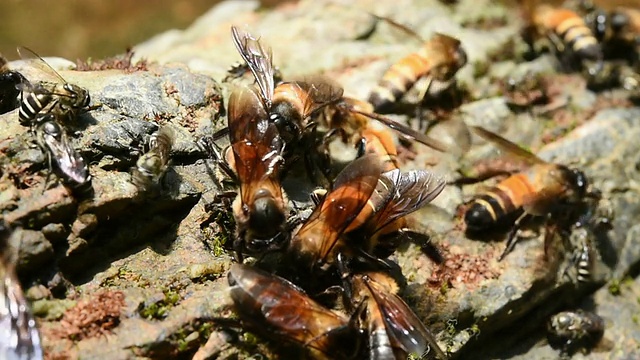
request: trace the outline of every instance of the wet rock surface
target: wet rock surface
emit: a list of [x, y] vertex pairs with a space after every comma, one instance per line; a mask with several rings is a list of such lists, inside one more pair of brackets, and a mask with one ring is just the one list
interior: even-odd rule
[[[233, 85], [221, 82], [231, 64], [240, 59], [230, 39], [230, 25], [245, 26], [273, 48], [274, 62], [286, 77], [324, 73], [342, 84], [347, 95], [365, 99], [389, 65], [420, 45], [414, 39], [383, 22], [376, 25], [364, 9], [407, 25], [426, 38], [436, 30], [460, 38], [470, 61], [456, 76], [470, 96], [451, 117], [429, 130], [432, 135], [460, 146], [473, 144], [466, 156], [441, 154], [417, 143], [405, 152], [402, 169], [431, 169], [453, 181], [475, 161], [496, 156], [496, 150], [458, 124], [481, 125], [537, 153], [543, 159], [582, 169], [602, 195], [597, 211], [610, 217], [611, 226], [574, 229], [571, 236], [587, 236], [596, 243], [596, 261], [590, 281], [578, 282], [560, 234], [554, 234], [550, 251], [546, 255], [543, 248], [544, 227], [537, 223], [524, 229], [514, 250], [502, 261], [497, 261], [504, 248], [504, 233], [498, 232], [486, 242], [467, 238], [458, 207], [491, 182], [461, 186], [449, 185], [435, 201], [411, 217], [416, 230], [429, 234], [445, 255], [445, 266], [437, 266], [414, 245], [402, 246], [395, 256], [408, 282], [402, 295], [436, 336], [440, 345], [456, 359], [553, 359], [559, 355], [544, 339], [544, 325], [552, 313], [578, 307], [601, 314], [608, 324], [604, 337], [616, 344], [574, 358], [635, 359], [640, 351], [637, 302], [640, 293], [637, 278], [640, 260], [637, 220], [640, 216], [639, 157], [640, 110], [621, 89], [593, 93], [579, 74], [558, 74], [554, 59], [547, 54], [527, 63], [519, 59], [520, 41], [517, 10], [470, 0], [449, 7], [440, 3], [403, 0], [371, 6], [367, 1], [331, 3], [308, 1], [283, 5], [271, 11], [260, 11], [254, 1], [227, 1], [213, 8], [186, 30], [171, 30], [135, 47], [135, 59], [146, 59], [148, 65], [141, 70], [59, 71], [66, 80], [87, 88], [98, 108], [80, 116], [72, 142], [90, 165], [94, 195], [88, 198], [75, 196], [52, 176], [45, 185], [49, 164], [27, 129], [18, 123], [17, 111], [1, 115], [0, 150], [0, 209], [5, 219], [21, 226], [19, 273], [32, 287], [30, 292], [42, 331], [46, 351], [53, 358], [131, 359], [136, 358], [226, 358], [273, 357], [274, 344], [213, 326], [212, 318], [232, 317], [226, 274], [233, 259], [223, 244], [230, 237], [229, 213], [212, 214], [207, 205], [223, 189], [216, 165], [195, 142], [200, 136], [212, 133], [226, 123], [223, 104]], [[150, 135], [162, 125], [170, 126], [176, 134], [171, 166], [157, 194], [141, 194], [131, 182], [130, 172]], [[551, 102], [523, 111], [515, 111], [501, 84], [507, 77], [535, 74], [545, 79]], [[414, 122], [418, 90], [412, 90], [402, 101], [406, 112], [392, 115], [396, 120]], [[99, 311], [113, 318], [108, 322], [95, 321], [84, 327], [77, 319], [96, 311], [90, 304], [104, 305]], [[306, 198], [305, 186], [298, 196], [291, 191], [290, 198]], [[15, 62], [16, 70], [29, 65]]]

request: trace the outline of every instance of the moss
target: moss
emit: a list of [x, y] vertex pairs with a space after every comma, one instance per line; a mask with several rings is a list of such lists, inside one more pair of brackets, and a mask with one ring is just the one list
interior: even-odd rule
[[622, 279], [612, 279], [609, 284], [608, 286], [608, 290], [610, 294], [614, 296], [618, 296], [621, 295], [622, 291], [622, 287], [626, 285], [628, 286], [633, 280], [632, 278], [627, 276], [628, 277], [626, 277]]
[[32, 311], [35, 316], [50, 321], [57, 320], [61, 318], [67, 310], [75, 306], [77, 302], [72, 300], [66, 299], [59, 299], [52, 300], [43, 299], [32, 302]]
[[171, 309], [180, 301], [181, 297], [179, 293], [173, 290], [163, 290], [164, 296], [162, 300], [149, 304], [145, 306], [139, 310], [139, 314], [143, 317], [147, 319], [164, 319], [168, 314]]

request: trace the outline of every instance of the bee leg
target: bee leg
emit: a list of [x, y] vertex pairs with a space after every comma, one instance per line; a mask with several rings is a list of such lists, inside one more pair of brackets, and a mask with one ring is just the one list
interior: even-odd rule
[[226, 83], [227, 82], [241, 78], [242, 76], [250, 70], [249, 65], [243, 62], [237, 62], [233, 64], [232, 64], [227, 71], [227, 75], [222, 79], [222, 82]]
[[411, 241], [420, 247], [421, 251], [431, 260], [436, 264], [440, 265], [444, 264], [445, 259], [442, 253], [438, 247], [433, 243], [428, 235], [416, 232], [406, 229], [402, 229], [401, 232]]
[[507, 237], [507, 241], [505, 249], [498, 259], [498, 261], [502, 261], [506, 255], [512, 251], [517, 241], [517, 237], [516, 235], [521, 226], [522, 222], [529, 218], [529, 214], [525, 212], [519, 216], [515, 222], [509, 233]]
[[387, 270], [385, 271], [391, 270], [391, 266], [384, 260], [380, 258], [369, 253], [363, 249], [361, 249], [361, 248], [356, 251], [361, 258], [363, 260], [367, 263], [373, 264], [378, 266], [383, 270]]

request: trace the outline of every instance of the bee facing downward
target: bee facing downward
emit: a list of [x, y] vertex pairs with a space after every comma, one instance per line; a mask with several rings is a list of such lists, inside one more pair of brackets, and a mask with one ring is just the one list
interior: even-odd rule
[[167, 169], [170, 158], [170, 154], [175, 138], [173, 130], [167, 126], [162, 126], [159, 131], [153, 134], [149, 140], [149, 151], [141, 156], [137, 161], [136, 166], [132, 170], [132, 178], [133, 184], [137, 186], [141, 191], [149, 191], [154, 185], [158, 184]]

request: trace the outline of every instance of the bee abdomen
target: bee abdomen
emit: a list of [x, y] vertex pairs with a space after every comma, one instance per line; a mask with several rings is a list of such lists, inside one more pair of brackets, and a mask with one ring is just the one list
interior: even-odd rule
[[504, 191], [497, 188], [493, 188], [488, 192], [473, 200], [464, 217], [465, 222], [469, 230], [482, 230], [493, 227], [508, 215], [513, 213], [517, 209]]
[[402, 59], [397, 63], [391, 66], [388, 71], [384, 74], [382, 79], [372, 92], [368, 100], [374, 107], [378, 111], [390, 105], [407, 92], [410, 87], [416, 82], [418, 78], [425, 74], [423, 69], [428, 66], [428, 62], [418, 53], [413, 53]]
[[571, 17], [563, 21], [557, 26], [555, 30], [561, 37], [575, 52], [579, 56], [585, 59], [598, 60], [602, 58], [601, 49], [599, 44], [592, 31], [587, 26], [582, 18], [575, 16], [576, 17]]
[[28, 125], [36, 116], [48, 103], [50, 99], [50, 96], [45, 94], [37, 94], [32, 92], [25, 95], [21, 104], [19, 112], [19, 120], [22, 125]]

